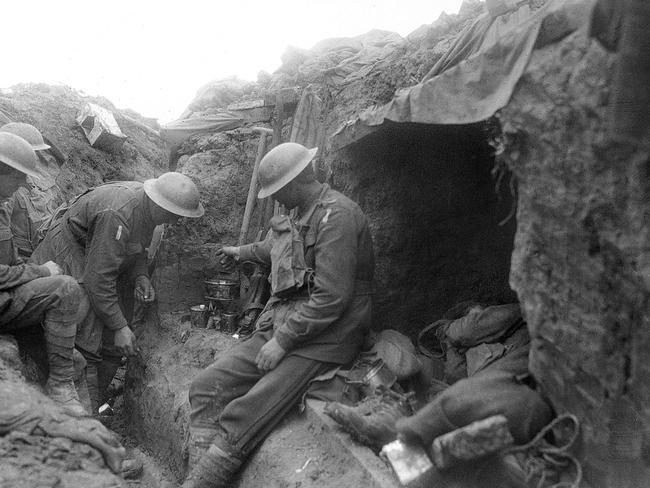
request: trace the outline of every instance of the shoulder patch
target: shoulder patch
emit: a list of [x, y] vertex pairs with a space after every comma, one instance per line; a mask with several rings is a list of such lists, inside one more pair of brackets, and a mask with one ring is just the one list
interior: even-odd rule
[[118, 228], [115, 236], [115, 240], [119, 241], [122, 235], [123, 226], [122, 225], [118, 225]]
[[331, 208], [327, 208], [326, 212], [321, 222], [323, 223], [327, 223], [332, 210]]

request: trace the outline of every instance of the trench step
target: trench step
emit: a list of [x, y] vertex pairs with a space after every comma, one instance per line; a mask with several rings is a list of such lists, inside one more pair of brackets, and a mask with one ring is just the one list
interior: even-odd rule
[[339, 428], [338, 424], [324, 413], [324, 401], [308, 400], [304, 414], [296, 412], [288, 416], [266, 439], [244, 467], [236, 484], [238, 488], [262, 487], [267, 488], [336, 488], [357, 486], [367, 488], [397, 488], [401, 486], [390, 467], [386, 464], [368, 448], [353, 441], [350, 436]]

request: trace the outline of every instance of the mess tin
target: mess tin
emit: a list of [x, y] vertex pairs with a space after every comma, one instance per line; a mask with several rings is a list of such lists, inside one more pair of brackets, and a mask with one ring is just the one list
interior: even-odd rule
[[203, 281], [205, 282], [207, 296], [212, 299], [229, 300], [239, 299], [239, 290], [240, 286], [239, 281], [230, 279], [220, 278], [215, 278]]
[[208, 320], [209, 312], [208, 308], [203, 304], [199, 304], [201, 305], [192, 306], [190, 310], [191, 312], [191, 321], [192, 327], [197, 328], [206, 328]]
[[378, 359], [372, 363], [372, 366], [363, 378], [362, 382], [368, 390], [368, 394], [371, 394], [375, 389], [383, 387], [390, 388], [395, 384], [397, 377], [390, 369], [382, 359]]

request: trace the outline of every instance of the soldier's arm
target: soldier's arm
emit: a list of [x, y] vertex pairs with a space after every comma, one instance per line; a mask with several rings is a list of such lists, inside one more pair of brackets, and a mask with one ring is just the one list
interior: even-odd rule
[[111, 330], [117, 330], [127, 326], [127, 322], [119, 306], [116, 282], [120, 272], [120, 268], [126, 257], [126, 248], [130, 231], [126, 224], [118, 214], [111, 210], [107, 210], [100, 213], [95, 219], [92, 237], [86, 248], [86, 262], [83, 277], [84, 284], [94, 311], [100, 320]]
[[270, 229], [264, 240], [245, 245], [239, 247], [239, 261], [254, 261], [263, 264], [270, 265], [271, 261], [270, 254], [272, 246], [272, 233]]

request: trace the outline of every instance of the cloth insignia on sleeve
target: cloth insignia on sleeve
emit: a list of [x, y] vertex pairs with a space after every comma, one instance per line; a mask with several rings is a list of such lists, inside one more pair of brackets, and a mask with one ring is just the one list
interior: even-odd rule
[[322, 223], [327, 223], [332, 210], [331, 208], [327, 208], [326, 213], [322, 220]]
[[115, 240], [120, 240], [122, 233], [122, 229], [123, 229], [122, 225], [119, 225], [115, 236]]

